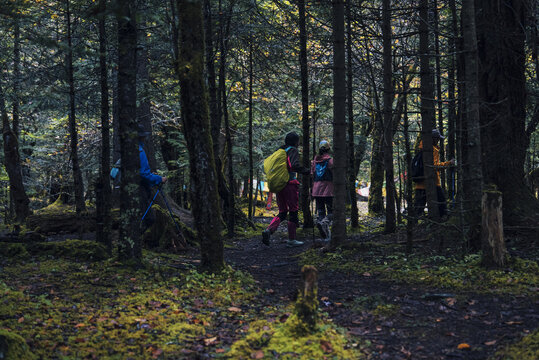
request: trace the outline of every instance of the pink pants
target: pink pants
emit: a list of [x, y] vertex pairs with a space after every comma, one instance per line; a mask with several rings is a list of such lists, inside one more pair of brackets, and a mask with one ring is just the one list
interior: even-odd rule
[[296, 180], [292, 180], [287, 184], [283, 190], [276, 194], [276, 197], [279, 210], [279, 215], [273, 218], [268, 228], [271, 233], [275, 232], [283, 220], [286, 219], [287, 213], [290, 212], [290, 217], [288, 223], [288, 237], [292, 240], [296, 239], [296, 230], [298, 223], [297, 212], [299, 208], [299, 182]]

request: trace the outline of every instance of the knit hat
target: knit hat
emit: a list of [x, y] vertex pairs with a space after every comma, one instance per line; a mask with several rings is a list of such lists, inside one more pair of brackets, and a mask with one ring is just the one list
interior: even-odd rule
[[435, 127], [432, 131], [432, 137], [435, 138], [444, 139], [445, 137], [441, 135], [440, 131], [436, 128]]
[[319, 149], [325, 149], [329, 150], [330, 149], [330, 145], [328, 141], [327, 140], [324, 140], [320, 141], [319, 145]]

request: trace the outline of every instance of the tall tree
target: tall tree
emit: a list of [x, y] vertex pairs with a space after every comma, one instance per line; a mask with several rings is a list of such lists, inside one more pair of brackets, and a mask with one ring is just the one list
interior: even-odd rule
[[70, 0], [66, 0], [67, 52], [66, 56], [67, 78], [69, 89], [69, 113], [68, 117], [70, 138], [70, 154], [72, 166], [76, 209], [77, 214], [81, 214], [86, 208], [84, 198], [84, 185], [81, 172], [78, 154], [78, 133], [76, 119], [75, 96], [74, 71], [73, 60], [72, 27], [71, 17]]
[[177, 70], [180, 81], [180, 91], [183, 129], [188, 148], [189, 155], [193, 214], [200, 244], [202, 258], [201, 267], [214, 271], [218, 271], [224, 267], [223, 246], [223, 241], [220, 234], [220, 209], [218, 201], [217, 184], [217, 176], [211, 139], [207, 93], [204, 78], [204, 33], [201, 0], [177, 0], [180, 20], [181, 43]]
[[100, 177], [97, 184], [96, 205], [96, 221], [97, 225], [96, 240], [106, 245], [110, 253], [112, 249], [112, 243], [110, 235], [111, 223], [110, 217], [111, 197], [111, 190], [109, 178], [110, 168], [110, 134], [108, 81], [107, 70], [107, 56], [106, 11], [106, 0], [99, 0], [98, 26], [99, 38], [99, 72], [100, 76], [99, 80], [101, 93], [101, 150]]
[[[300, 67], [301, 89], [302, 117], [303, 143], [302, 142], [303, 162], [303, 167], [310, 168], [310, 149], [309, 145], [310, 129], [309, 104], [308, 64], [307, 57], [307, 34], [306, 25], [305, 0], [298, 0], [299, 28], [300, 52], [299, 57]], [[301, 198], [301, 206], [304, 218], [304, 227], [313, 227], [313, 220], [309, 205], [310, 177], [309, 173], [302, 175]]]
[[10, 192], [13, 199], [14, 200], [16, 220], [22, 223], [30, 213], [29, 206], [29, 200], [24, 187], [23, 181], [18, 142], [17, 138], [10, 125], [5, 102], [5, 96], [2, 87], [0, 83], [0, 109], [2, 120], [2, 131], [4, 144], [4, 165], [8, 174], [10, 187]]
[[476, 0], [476, 11], [479, 63], [479, 93], [481, 104], [480, 110], [481, 126], [482, 164], [484, 183], [494, 183], [503, 196], [504, 221], [509, 224], [528, 224], [536, 222], [539, 214], [539, 203], [524, 182], [524, 166], [529, 132], [526, 126], [526, 102], [527, 98], [525, 70], [526, 55], [525, 51], [526, 27], [527, 15], [533, 10], [530, 6], [534, 3], [526, 0], [516, 0], [507, 2]]
[[249, 98], [248, 102], [249, 110], [248, 119], [249, 117], [248, 132], [249, 170], [249, 196], [248, 215], [251, 220], [254, 214], [253, 199], [254, 166], [253, 157], [253, 76], [254, 78], [253, 70], [253, 46], [252, 42], [254, 37], [250, 36], [249, 55]]
[[422, 133], [424, 171], [426, 179], [426, 192], [429, 216], [434, 219], [438, 220], [440, 216], [437, 202], [437, 196], [435, 180], [436, 174], [433, 165], [433, 144], [431, 134], [432, 129], [435, 121], [434, 94], [433, 70], [431, 64], [431, 49], [429, 43], [429, 0], [420, 0], [419, 5], [419, 42], [420, 64], [420, 85], [421, 107]]
[[480, 246], [481, 207], [482, 189], [481, 144], [478, 82], [478, 75], [477, 40], [475, 22], [475, 11], [474, 0], [463, 0], [462, 7], [463, 38], [464, 42], [466, 90], [465, 106], [467, 113], [466, 119], [467, 123], [467, 134], [469, 141], [467, 141], [467, 166], [464, 175], [463, 173], [467, 215], [466, 217], [470, 229], [468, 239], [477, 250]]
[[348, 186], [351, 208], [350, 215], [352, 228], [359, 228], [358, 217], [358, 210], [355, 186], [357, 173], [355, 163], [354, 127], [354, 113], [353, 90], [353, 70], [352, 53], [353, 49], [352, 44], [352, 30], [351, 1], [346, 1], [347, 39], [347, 87], [348, 139]]
[[333, 121], [334, 165], [333, 174], [335, 202], [334, 203], [334, 213], [331, 239], [329, 244], [330, 248], [335, 248], [345, 240], [346, 236], [346, 210], [345, 208], [346, 198], [346, 89], [345, 48], [345, 30], [344, 7], [343, 0], [332, 0], [333, 28]]
[[20, 21], [19, 16], [15, 14], [14, 18], [13, 51], [13, 93], [12, 114], [13, 132], [18, 139], [20, 131], [19, 132], [20, 120], [19, 91], [21, 79], [20, 67], [21, 59]]
[[392, 62], [392, 41], [391, 18], [391, 0], [382, 0], [382, 25], [383, 47], [383, 100], [383, 109], [384, 113], [383, 118], [383, 135], [384, 157], [385, 176], [386, 186], [386, 211], [385, 232], [390, 233], [395, 232], [396, 228], [395, 189], [393, 159], [393, 135], [392, 112], [393, 99]]
[[119, 237], [119, 258], [124, 259], [134, 259], [138, 262], [142, 256], [140, 229], [141, 209], [139, 189], [140, 175], [139, 176], [140, 163], [138, 149], [138, 142], [136, 108], [136, 93], [137, 59], [136, 55], [137, 41], [136, 4], [129, 0], [118, 0], [116, 12], [118, 27], [118, 114], [122, 176], [120, 188], [120, 211], [121, 215]]

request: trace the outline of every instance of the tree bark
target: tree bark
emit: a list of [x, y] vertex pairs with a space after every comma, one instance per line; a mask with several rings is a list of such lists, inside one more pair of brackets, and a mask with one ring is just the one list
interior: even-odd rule
[[12, 197], [14, 201], [15, 213], [16, 219], [19, 223], [23, 223], [30, 213], [29, 206], [29, 200], [25, 191], [23, 181], [17, 137], [15, 135], [10, 126], [5, 103], [5, 96], [1, 84], [0, 85], [0, 110], [2, 118], [2, 130], [4, 146], [4, 164], [9, 177], [10, 191]]
[[494, 183], [503, 194], [504, 220], [508, 224], [530, 224], [539, 221], [539, 202], [524, 183], [524, 166], [528, 141], [526, 131], [526, 103], [527, 97], [525, 71], [526, 54], [525, 47], [527, 13], [532, 10], [528, 8], [529, 1], [523, 0], [516, 0], [509, 2], [503, 2], [483, 0], [476, 0], [476, 17], [479, 61], [481, 65], [479, 69], [479, 91], [481, 103], [486, 105], [480, 107], [483, 175], [485, 183]]
[[348, 187], [351, 207], [350, 214], [352, 228], [359, 228], [358, 217], [358, 212], [357, 199], [355, 187], [357, 173], [355, 163], [354, 115], [353, 96], [353, 76], [352, 47], [352, 29], [351, 2], [347, 1], [346, 6], [347, 28], [347, 96], [348, 128]]
[[13, 132], [18, 140], [20, 132], [20, 122], [19, 91], [21, 78], [20, 69], [20, 64], [21, 60], [20, 53], [20, 21], [18, 16], [15, 16], [14, 21], [14, 35], [13, 60], [13, 95], [12, 114]]
[[[442, 86], [442, 77], [440, 45], [439, 17], [438, 4], [438, 0], [433, 0], [433, 23], [434, 27], [435, 59], [436, 89], [436, 107], [438, 128], [441, 135], [444, 135], [443, 101]], [[445, 158], [445, 149], [443, 141], [440, 141], [439, 146], [439, 151], [440, 161], [443, 162]], [[441, 186], [444, 191], [446, 190], [446, 184], [445, 171], [440, 169]]]
[[120, 211], [121, 215], [119, 237], [119, 258], [124, 260], [133, 259], [138, 262], [142, 259], [140, 228], [141, 210], [139, 189], [140, 177], [139, 171], [140, 165], [138, 146], [138, 141], [136, 111], [136, 84], [137, 68], [136, 64], [137, 32], [135, 3], [128, 0], [118, 0], [117, 20], [118, 24], [118, 114], [121, 160], [122, 158], [121, 169], [122, 174], [120, 188]]
[[109, 178], [110, 168], [110, 137], [109, 104], [107, 66], [107, 57], [106, 48], [107, 44], [105, 22], [106, 24], [106, 0], [99, 0], [98, 28], [99, 36], [99, 63], [101, 99], [101, 156], [100, 177], [96, 188], [97, 192], [96, 197], [96, 225], [97, 223], [96, 237], [97, 241], [103, 243], [107, 247], [109, 254], [112, 252], [112, 240], [110, 236], [111, 224], [110, 214], [111, 200], [111, 190]]
[[249, 198], [248, 211], [249, 219], [252, 220], [254, 212], [253, 203], [253, 184], [254, 176], [253, 145], [253, 47], [252, 43], [253, 39], [250, 35], [249, 56], [249, 111], [248, 118], [249, 116], [248, 133], [249, 161]]
[[334, 213], [331, 238], [329, 247], [334, 249], [346, 239], [346, 211], [345, 207], [346, 199], [346, 118], [345, 114], [346, 104], [346, 81], [345, 58], [345, 31], [344, 4], [342, 0], [332, 0], [333, 20], [333, 101], [333, 125], [334, 161], [333, 177], [334, 187]]
[[183, 9], [180, 13], [180, 28], [181, 32], [180, 55], [177, 69], [181, 87], [180, 95], [181, 99], [183, 129], [189, 152], [190, 172], [193, 214], [201, 249], [201, 266], [211, 271], [219, 271], [224, 267], [223, 246], [223, 241], [220, 234], [220, 208], [218, 203], [217, 176], [211, 139], [207, 93], [204, 78], [204, 37], [201, 0], [177, 0], [178, 9]]
[[437, 201], [437, 195], [435, 181], [436, 174], [433, 165], [433, 146], [431, 133], [435, 120], [433, 73], [431, 65], [431, 52], [429, 44], [429, 0], [420, 0], [419, 11], [419, 35], [420, 41], [419, 45], [420, 59], [420, 84], [421, 106], [422, 133], [424, 170], [426, 181], [426, 192], [429, 217], [438, 220], [440, 216]]
[[318, 291], [317, 276], [317, 270], [314, 266], [308, 265], [304, 265], [301, 270], [302, 276], [302, 285], [299, 291], [298, 298], [296, 302], [294, 311], [298, 318], [301, 328], [305, 333], [310, 333], [315, 331], [318, 319], [318, 302], [317, 295]]
[[482, 265], [488, 268], [500, 268], [505, 265], [508, 257], [503, 233], [502, 194], [497, 190], [495, 185], [490, 185], [483, 192], [481, 209], [482, 207], [482, 239], [481, 243], [482, 251]]
[[463, 32], [465, 60], [466, 96], [465, 101], [467, 114], [466, 118], [467, 122], [467, 156], [466, 160], [467, 166], [462, 178], [465, 183], [466, 213], [467, 224], [469, 229], [468, 236], [468, 240], [474, 248], [478, 249], [480, 241], [480, 212], [482, 181], [481, 154], [480, 118], [479, 109], [478, 75], [477, 40], [475, 26], [475, 15], [474, 0], [463, 0], [462, 7]]
[[[310, 168], [310, 143], [309, 139], [310, 135], [309, 98], [308, 70], [307, 51], [307, 36], [306, 25], [305, 0], [298, 0], [299, 28], [300, 52], [299, 57], [300, 67], [301, 89], [302, 115], [302, 126], [303, 136], [302, 148], [303, 155], [302, 160], [304, 168]], [[304, 218], [303, 224], [304, 228], [310, 228], [314, 226], [313, 219], [309, 206], [310, 174], [302, 174], [301, 199], [301, 206]]]
[[66, 0], [66, 5], [67, 45], [66, 61], [69, 90], [69, 116], [68, 116], [70, 139], [70, 154], [72, 166], [74, 190], [75, 196], [76, 212], [80, 215], [86, 208], [84, 198], [84, 185], [78, 157], [78, 134], [75, 113], [75, 92], [74, 79], [73, 56], [71, 21], [70, 0]]
[[[452, 33], [449, 37], [448, 42], [448, 51], [450, 55], [450, 61], [448, 71], [448, 113], [447, 150], [447, 159], [453, 159], [456, 157], [456, 141], [455, 141], [457, 117], [456, 108], [456, 84], [455, 80], [457, 48], [456, 47], [456, 39], [459, 35], [458, 30], [457, 13], [455, 0], [450, 0], [449, 5], [451, 12], [451, 27]], [[455, 173], [454, 169], [451, 169], [446, 173], [447, 177], [448, 191], [450, 201], [454, 200], [456, 191], [455, 180]]]
[[382, 25], [383, 47], [383, 97], [384, 101], [383, 130], [384, 164], [385, 172], [386, 190], [385, 233], [392, 233], [396, 231], [395, 185], [394, 180], [393, 151], [393, 131], [392, 116], [393, 94], [392, 69], [392, 52], [391, 9], [391, 0], [382, 0]]

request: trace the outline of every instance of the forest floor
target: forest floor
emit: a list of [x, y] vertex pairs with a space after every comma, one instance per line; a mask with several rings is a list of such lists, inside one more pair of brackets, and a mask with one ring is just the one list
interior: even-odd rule
[[[382, 219], [361, 215], [361, 230], [347, 234], [349, 242], [333, 253], [322, 252], [317, 232], [299, 229], [298, 236], [306, 244], [293, 248], [286, 247], [286, 225], [282, 226], [272, 237], [270, 246], [262, 245], [260, 231], [270, 221], [271, 212], [263, 212], [256, 219], [258, 230], [249, 230], [225, 242], [225, 261], [231, 266], [221, 275], [209, 276], [196, 270], [200, 256], [197, 248], [178, 254], [144, 251], [144, 268], [134, 269], [107, 258], [92, 240], [66, 240], [77, 236], [64, 233], [50, 236], [45, 243], [24, 246], [19, 243], [0, 243], [0, 354], [5, 357], [4, 341], [22, 343], [13, 359], [51, 358], [56, 359], [204, 359], [208, 358], [271, 359], [539, 359], [539, 272], [536, 234], [508, 233], [507, 242], [512, 261], [502, 270], [486, 270], [480, 267], [480, 255], [464, 253], [453, 224], [439, 225], [421, 223], [414, 233], [414, 246], [412, 254], [405, 253], [405, 229], [391, 235], [383, 235]], [[294, 304], [301, 278], [301, 267], [308, 264], [318, 268], [319, 325], [315, 334], [304, 334], [294, 321]]]

